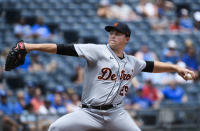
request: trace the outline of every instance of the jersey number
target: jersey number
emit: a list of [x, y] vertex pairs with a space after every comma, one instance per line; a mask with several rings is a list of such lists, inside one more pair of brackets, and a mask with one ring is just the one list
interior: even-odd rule
[[124, 96], [128, 94], [128, 86], [123, 86], [120, 91], [119, 95]]

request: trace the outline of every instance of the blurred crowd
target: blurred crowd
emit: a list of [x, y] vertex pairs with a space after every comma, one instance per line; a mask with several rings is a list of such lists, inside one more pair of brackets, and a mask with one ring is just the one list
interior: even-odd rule
[[123, 0], [117, 0], [113, 2], [114, 1], [108, 0], [101, 0], [97, 12], [98, 16], [109, 19], [117, 19], [121, 21], [139, 21], [142, 19], [147, 19], [151, 22], [150, 23], [152, 29], [158, 31], [164, 31], [168, 30], [174, 32], [191, 32], [197, 30], [199, 30], [200, 21], [199, 16], [200, 18], [200, 13], [198, 12], [192, 13], [190, 12], [188, 7], [187, 6], [183, 7], [178, 7], [174, 4], [172, 0], [139, 0], [139, 1], [138, 5], [134, 8], [131, 7], [131, 5], [128, 5], [123, 2]]
[[53, 40], [51, 41], [59, 39], [59, 35], [55, 34], [57, 33], [52, 32], [49, 26], [43, 22], [43, 18], [41, 17], [37, 17], [36, 20], [30, 20], [32, 21], [31, 23], [35, 21], [36, 22], [32, 24], [34, 25], [28, 24], [28, 23], [25, 18], [21, 17], [18, 22], [14, 26], [14, 36], [15, 34], [16, 38], [21, 39], [25, 39], [30, 41], [35, 39], [42, 40]]
[[[5, 130], [15, 131], [19, 129], [24, 130], [47, 130], [48, 126], [60, 115], [72, 112], [78, 109], [80, 104], [83, 81], [84, 77], [83, 64], [75, 66], [75, 72], [73, 78], [71, 80], [74, 86], [70, 87], [66, 87], [63, 85], [57, 85], [52, 89], [44, 88], [38, 83], [31, 81], [25, 81], [25, 86], [16, 89], [13, 87], [10, 89], [3, 75], [3, 68], [2, 66], [6, 59], [9, 49], [5, 49], [0, 55], [0, 114], [3, 125], [2, 128]], [[152, 1], [144, 0], [140, 0], [135, 9], [131, 8], [131, 6], [126, 4], [121, 0], [116, 0], [115, 2], [107, 0], [100, 0], [99, 7], [97, 10], [97, 15], [107, 19], [117, 19], [121, 21], [139, 21], [142, 19], [149, 19], [152, 30], [161, 31], [168, 30], [174, 32], [186, 32], [186, 33], [200, 29], [199, 22], [200, 24], [199, 14], [194, 14], [194, 19], [188, 8], [183, 8], [175, 12], [176, 4], [169, 0], [158, 0]], [[181, 77], [174, 73], [160, 73], [156, 74], [142, 73], [140, 75], [134, 78], [128, 94], [124, 101], [124, 107], [129, 110], [159, 109], [163, 102], [167, 102], [176, 104], [189, 103], [187, 94], [184, 89], [184, 84], [198, 82], [198, 80], [192, 81], [184, 81]], [[161, 52], [163, 54], [156, 54], [156, 49], [152, 50], [148, 47], [148, 43], [141, 43], [141, 46], [139, 50], [132, 50], [126, 49], [126, 53], [147, 61], [160, 61], [172, 63], [193, 70], [198, 75], [200, 71], [200, 55], [197, 51], [192, 39], [186, 39], [183, 45], [183, 50], [180, 50], [176, 41], [171, 39], [165, 42], [166, 46]], [[18, 23], [14, 25], [13, 32], [18, 39], [26, 39], [53, 40], [58, 38], [43, 21], [43, 17], [38, 17], [37, 22], [32, 25], [27, 24], [26, 19], [20, 18]], [[33, 52], [26, 56], [25, 64], [14, 70], [17, 72], [23, 71], [26, 73], [31, 73], [44, 72], [48, 74], [58, 72], [58, 67], [62, 64], [52, 58], [51, 61], [41, 63], [38, 56], [41, 54], [37, 52]], [[175, 13], [176, 18], [170, 19], [166, 16], [171, 13]], [[36, 122], [37, 120], [39, 124], [37, 126]], [[67, 69], [66, 65], [63, 66]]]
[[[56, 90], [42, 92], [40, 86], [35, 84], [31, 82], [29, 82], [25, 88], [16, 91], [3, 89], [5, 88], [1, 82], [0, 95], [0, 115], [4, 115], [2, 117], [2, 125], [3, 130], [11, 130], [13, 131], [21, 129], [22, 130], [37, 130], [35, 129], [43, 130], [47, 130], [49, 125], [54, 121], [61, 115], [72, 112], [78, 109], [79, 107], [80, 101], [80, 97], [77, 93], [72, 90], [65, 90], [63, 86], [58, 86], [55, 88]], [[36, 121], [40, 124], [38, 126], [37, 128]]]

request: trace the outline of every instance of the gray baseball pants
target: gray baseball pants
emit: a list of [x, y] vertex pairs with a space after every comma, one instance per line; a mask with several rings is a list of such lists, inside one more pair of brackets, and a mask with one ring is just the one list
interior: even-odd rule
[[63, 116], [50, 125], [49, 130], [47, 131], [141, 131], [138, 127], [125, 109], [122, 108], [124, 107], [117, 107], [107, 110], [100, 110], [88, 108], [81, 108], [81, 109], [71, 113]]

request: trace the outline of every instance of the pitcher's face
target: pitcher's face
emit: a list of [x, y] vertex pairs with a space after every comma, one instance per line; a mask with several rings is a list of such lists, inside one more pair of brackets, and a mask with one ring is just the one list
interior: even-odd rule
[[111, 30], [109, 33], [109, 40], [108, 41], [110, 46], [112, 47], [113, 46], [124, 45], [125, 47], [126, 43], [128, 43], [129, 39], [129, 37], [126, 37], [125, 34], [124, 34], [120, 32], [115, 30]]

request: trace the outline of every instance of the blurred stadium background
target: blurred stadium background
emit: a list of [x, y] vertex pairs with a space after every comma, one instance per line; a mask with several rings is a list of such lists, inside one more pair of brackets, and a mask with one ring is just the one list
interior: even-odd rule
[[[97, 43], [106, 44], [108, 35], [104, 30], [104, 26], [112, 23], [116, 21], [124, 21], [130, 26], [132, 33], [130, 41], [125, 51], [129, 54], [145, 60], [158, 60], [181, 65], [194, 70], [197, 74], [200, 70], [199, 62], [200, 58], [200, 0], [125, 0], [121, 1], [113, 0], [0, 0], [0, 102], [0, 131], [10, 131], [47, 130], [50, 123], [56, 120], [59, 116], [76, 110], [80, 101], [83, 77], [84, 60], [73, 57], [53, 55], [39, 52], [32, 52], [26, 57], [26, 61], [24, 65], [10, 72], [4, 72], [3, 68], [8, 51], [18, 40], [23, 39], [25, 42], [36, 43], [48, 42], [53, 43], [63, 43], [67, 44], [74, 43]], [[162, 75], [150, 76], [147, 74], [140, 74], [133, 82], [133, 87], [130, 88], [128, 96], [124, 101], [124, 106], [130, 113], [142, 130], [147, 131], [200, 131], [200, 81], [199, 80], [185, 82], [172, 73]], [[155, 87], [155, 99], [149, 99], [148, 92], [145, 97], [144, 88], [149, 88], [149, 85]], [[169, 86], [178, 86], [172, 96], [167, 96], [166, 91]], [[115, 12], [117, 4], [121, 5], [126, 3], [125, 10]], [[124, 13], [130, 15], [129, 17], [123, 17]], [[170, 52], [170, 57], [166, 56], [166, 52]], [[174, 85], [169, 83], [175, 83]]]

